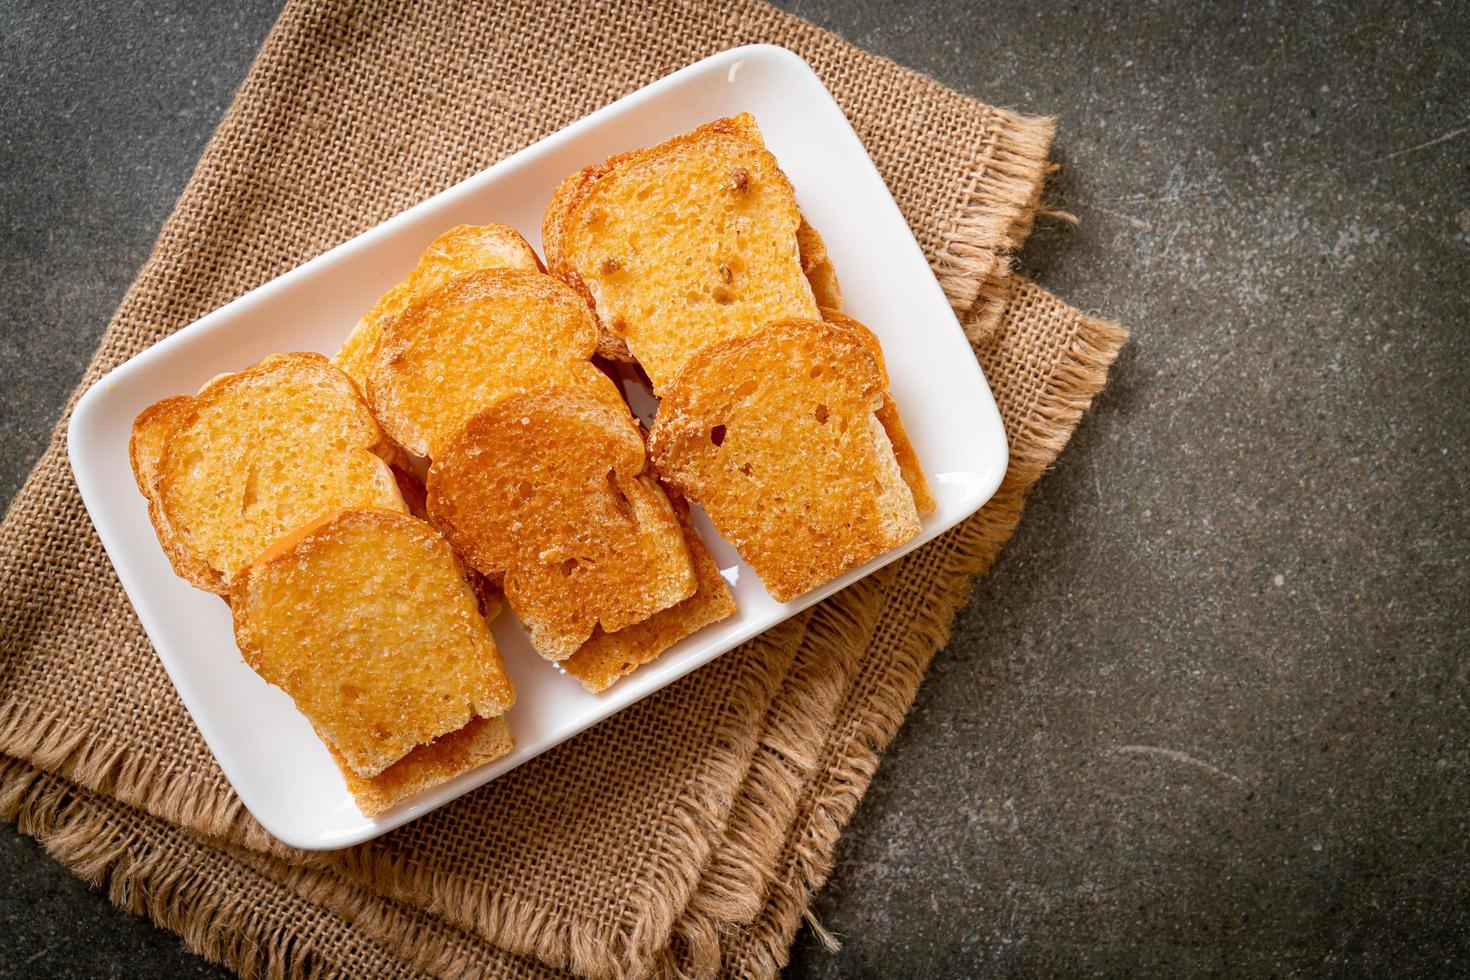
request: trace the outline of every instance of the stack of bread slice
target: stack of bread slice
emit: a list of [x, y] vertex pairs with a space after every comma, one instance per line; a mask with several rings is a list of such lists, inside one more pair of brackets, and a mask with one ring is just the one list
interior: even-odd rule
[[399, 445], [427, 462], [426, 513], [469, 565], [498, 584], [536, 650], [598, 692], [693, 631], [734, 612], [733, 598], [710, 555], [648, 465], [644, 434], [617, 387], [592, 361], [599, 337], [591, 311], [572, 288], [544, 273], [529, 246], [509, 227], [455, 228], [432, 243], [413, 273], [365, 318], [337, 358], [347, 371], [358, 370], [374, 415]]
[[[737, 611], [721, 570], [695, 531], [687, 501], [698, 503], [780, 602], [794, 598], [913, 538], [935, 503], [894, 401], [877, 337], [841, 311], [841, 288], [825, 243], [799, 212], [793, 189], [750, 116], [742, 114], [578, 171], [558, 186], [544, 216], [547, 268], [521, 235], [504, 225], [455, 226], [432, 242], [407, 276], [364, 314], [335, 357], [284, 353], [147, 408], [136, 420], [129, 452], [161, 545], [179, 576], [230, 601], [238, 647], [254, 671], [289, 694], [326, 744], [363, 812], [372, 814], [511, 751], [512, 687], [489, 627], [503, 596], [540, 655], [598, 693], [694, 632]], [[662, 402], [647, 434], [612, 379], [614, 362], [637, 364]]]
[[289, 695], [326, 742], [365, 813], [378, 812], [426, 787], [509, 752], [513, 744], [503, 715], [515, 700], [476, 588], [447, 542], [428, 524], [410, 514], [396, 472], [407, 460], [380, 428], [353, 382], [319, 354], [276, 354], [250, 368], [212, 380], [195, 395], [167, 398], [143, 411], [134, 424], [129, 454], [161, 543], [177, 573], [195, 585], [228, 598], [238, 643], [247, 663]]
[[742, 115], [710, 123], [652, 148], [624, 153], [568, 176], [553, 195], [542, 228], [549, 270], [579, 292], [597, 317], [604, 355], [637, 361], [662, 399], [649, 441], [654, 465], [669, 485], [700, 505], [778, 600], [786, 601], [912, 538], [935, 503], [889, 391], [882, 353], [872, 332], [840, 312], [841, 290], [824, 242], [799, 212], [792, 185], [766, 146], [752, 116]]

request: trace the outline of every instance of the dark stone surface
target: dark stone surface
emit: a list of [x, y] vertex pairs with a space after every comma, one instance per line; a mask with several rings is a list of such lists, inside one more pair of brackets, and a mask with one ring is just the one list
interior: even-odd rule
[[[793, 976], [949, 976], [979, 973], [1463, 973], [1470, 968], [1470, 666], [1470, 404], [1470, 161], [1470, 15], [1455, 5], [1202, 5], [1173, 1], [1109, 6], [786, 4], [819, 24], [988, 101], [1060, 116], [1052, 201], [1082, 223], [1041, 223], [1023, 258], [1027, 272], [1077, 305], [1126, 321], [1135, 334], [1107, 393], [1032, 498], [1019, 532], [960, 617], [839, 849], [839, 864], [815, 911], [846, 945], [836, 956], [800, 937]], [[271, 19], [268, 3], [218, 10], [109, 3], [80, 8], [1, 7], [0, 105], [5, 106], [0, 495], [13, 495]], [[170, 935], [113, 909], [7, 827], [0, 843], [0, 975], [188, 975], [209, 971]]]
[[[114, 308], [139, 267], [278, 10], [274, 2], [216, 4], [111, 2], [91, 4], [12, 2], [0, 4], [0, 175], [0, 461], [0, 497], [7, 505], [39, 457]], [[113, 907], [105, 896], [72, 876], [11, 825], [0, 823], [0, 977], [230, 977], [231, 972], [197, 958], [172, 934]]]

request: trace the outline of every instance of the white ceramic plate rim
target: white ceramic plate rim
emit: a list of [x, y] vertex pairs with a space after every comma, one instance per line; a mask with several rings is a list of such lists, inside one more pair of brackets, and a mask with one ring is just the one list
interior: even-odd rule
[[[245, 806], [266, 829], [287, 844], [306, 849], [336, 849], [371, 839], [455, 799], [683, 676], [722, 653], [938, 536], [978, 510], [992, 496], [1006, 470], [1007, 450], [1003, 428], [985, 379], [941, 290], [886, 186], [835, 101], [805, 61], [781, 47], [754, 44], [720, 53], [656, 81], [223, 306], [112, 370], [84, 393], [70, 418], [67, 449], [77, 484], [109, 558], [180, 697]], [[136, 542], [148, 519], [115, 436], [121, 412], [130, 423], [141, 389], [149, 401], [180, 392], [161, 379], [184, 352], [227, 340], [239, 349], [241, 367], [263, 355], [239, 328], [254, 311], [286, 297], [308, 295], [316, 278], [401, 240], [411, 229], [505, 180], [516, 180], [561, 148], [631, 119], [648, 126], [640, 111], [690, 90], [686, 111], [723, 72], [733, 87], [743, 67], [748, 74], [765, 72], [792, 88], [789, 104], [774, 104], [767, 115], [793, 114], [788, 132], [819, 124], [829, 141], [816, 151], [841, 164], [848, 197], [833, 204], [793, 175], [802, 207], [827, 236], [834, 255], [863, 245], [839, 242], [813, 214], [815, 208], [834, 226], [843, 225], [845, 209], [862, 204], [862, 227], [881, 230], [889, 277], [902, 288], [905, 305], [918, 311], [904, 333], [921, 332], [920, 371], [905, 368], [906, 358], [894, 358], [894, 325], [869, 321], [850, 298], [846, 308], [885, 339], [894, 392], [905, 411], [925, 398], [930, 368], [952, 377], [942, 414], [964, 433], [943, 433], [948, 446], [959, 437], [974, 463], [952, 473], [928, 471], [942, 502], [913, 541], [784, 605], [775, 604], [737, 565], [729, 548], [703, 524], [704, 535], [736, 586], [742, 612], [689, 637], [659, 659], [552, 724], [541, 723], [536, 738], [502, 759], [461, 776], [372, 819], [359, 814], [342, 785], [331, 814], [316, 802], [276, 793], [242, 747], [256, 733], [220, 716], [218, 694], [205, 696], [214, 674], [235, 669], [226, 664], [201, 667], [199, 646], [233, 641], [222, 605], [218, 613], [181, 611], [180, 581], [159, 571], [162, 554], [143, 555]], [[321, 776], [325, 750], [296, 715], [306, 734], [299, 763]], [[285, 702], [278, 724], [292, 724], [284, 693], [258, 693], [275, 710]], [[496, 622], [497, 639], [506, 647], [503, 631], [520, 632], [507, 613]], [[909, 421], [910, 434], [923, 451], [925, 432]], [[767, 129], [767, 140], [789, 171], [782, 147]], [[180, 631], [207, 638], [181, 644]], [[254, 674], [230, 682], [252, 689]], [[537, 245], [537, 229], [520, 228]], [[846, 260], [861, 266], [861, 250]], [[199, 384], [215, 373], [200, 369]]]

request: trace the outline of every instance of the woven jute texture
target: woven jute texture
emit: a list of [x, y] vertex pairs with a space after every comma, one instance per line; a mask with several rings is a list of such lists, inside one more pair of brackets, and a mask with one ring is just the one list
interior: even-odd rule
[[805, 56], [836, 95], [883, 174], [974, 341], [1011, 438], [1011, 466], [999, 494], [978, 516], [946, 536], [480, 791], [372, 844], [328, 855], [294, 852], [273, 841], [240, 806], [172, 691], [90, 527], [66, 467], [62, 425], [0, 527], [0, 796], [0, 810], [76, 871], [243, 973], [596, 975], [774, 973], [828, 868], [834, 844], [976, 574], [991, 561], [1019, 517], [1021, 500], [1101, 386], [1124, 333], [1009, 275], [1008, 259], [1028, 229], [1046, 167], [1051, 123], [985, 106], [754, 1], [695, 6], [664, 2], [606, 11], [519, 1], [484, 7], [434, 3], [293, 4], [284, 11], [102, 342], [82, 384], [224, 302], [642, 84], [737, 43], [778, 42]]

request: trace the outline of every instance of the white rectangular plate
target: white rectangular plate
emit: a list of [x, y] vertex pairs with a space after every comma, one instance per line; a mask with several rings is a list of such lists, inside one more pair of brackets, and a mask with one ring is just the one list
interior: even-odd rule
[[[242, 801], [265, 828], [287, 844], [306, 849], [337, 849], [381, 835], [503, 774], [947, 530], [977, 510], [993, 494], [1006, 468], [1007, 446], [991, 392], [936, 280], [883, 181], [836, 102], [804, 60], [777, 46], [749, 46], [720, 53], [641, 89], [223, 307], [118, 367], [86, 392], [69, 422], [69, 455], [80, 493], [137, 614], [186, 707]], [[239, 370], [274, 352], [306, 350], [333, 353], [364, 310], [406, 273], [431, 238], [458, 223], [502, 222], [516, 227], [539, 249], [542, 211], [554, 187], [565, 175], [618, 151], [654, 144], [706, 121], [750, 111], [796, 189], [801, 209], [824, 236], [843, 285], [846, 310], [876, 332], [883, 344], [895, 397], [938, 499], [938, 509], [909, 544], [787, 604], [777, 603], [702, 519], [700, 529], [734, 588], [738, 614], [698, 632], [602, 695], [589, 694], [574, 680], [534, 654], [511, 614], [502, 614], [493, 627], [519, 698], [508, 717], [517, 745], [513, 753], [371, 819], [360, 814], [327, 752], [286, 695], [265, 683], [244, 664], [234, 644], [228, 609], [218, 598], [195, 590], [174, 575], [153, 534], [143, 498], [134, 491], [127, 452], [131, 420], [160, 397], [193, 391], [217, 373]]]

